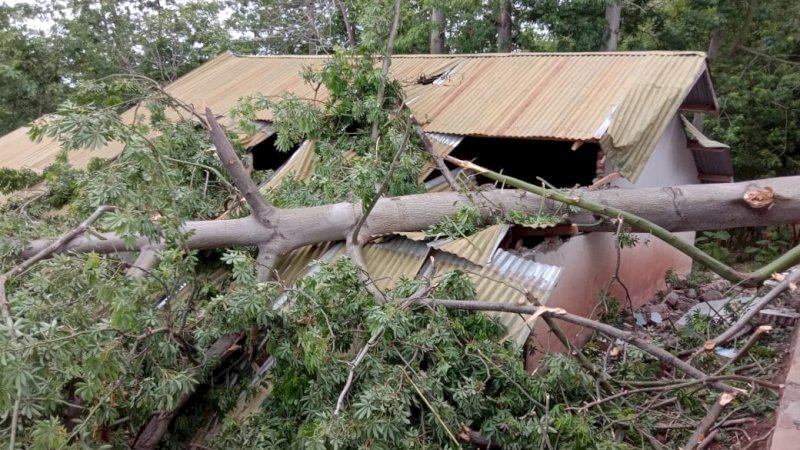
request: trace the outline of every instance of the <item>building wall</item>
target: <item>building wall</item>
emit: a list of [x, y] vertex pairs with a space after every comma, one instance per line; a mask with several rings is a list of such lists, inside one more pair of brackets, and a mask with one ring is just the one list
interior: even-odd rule
[[[562, 274], [558, 285], [546, 302], [547, 306], [564, 308], [569, 312], [588, 317], [597, 317], [605, 309], [597, 299], [610, 283], [616, 271], [617, 253], [615, 238], [611, 233], [589, 233], [568, 239], [559, 248], [537, 255], [535, 261], [562, 266]], [[636, 234], [640, 243], [633, 248], [621, 250], [620, 259], [619, 278], [627, 290], [634, 309], [650, 301], [654, 294], [665, 287], [664, 278], [667, 271], [671, 270], [678, 274], [688, 274], [692, 265], [691, 259], [650, 234]], [[663, 186], [698, 183], [698, 174], [677, 114], [659, 141], [638, 182], [633, 184], [624, 179], [614, 183], [615, 188], [629, 188]], [[535, 367], [543, 352], [565, 350], [542, 321], [537, 321], [534, 327], [534, 340], [537, 352], [528, 356], [527, 364], [529, 368]], [[592, 332], [560, 321], [562, 327], [573, 343], [582, 345]], [[626, 291], [617, 281], [610, 285], [610, 294], [619, 299], [622, 307], [627, 305]], [[689, 242], [694, 241], [694, 232], [677, 233], [681, 238]], [[613, 172], [614, 168], [606, 168], [607, 173]]]

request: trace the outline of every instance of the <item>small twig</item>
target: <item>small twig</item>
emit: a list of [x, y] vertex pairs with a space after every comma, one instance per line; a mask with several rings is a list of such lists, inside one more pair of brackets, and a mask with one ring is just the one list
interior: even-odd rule
[[20, 404], [21, 398], [21, 389], [19, 386], [17, 390], [17, 395], [14, 404], [12, 413], [11, 424], [10, 437], [9, 450], [15, 450], [15, 440], [16, 436], [19, 413]]
[[[389, 35], [387, 40], [386, 49], [382, 65], [381, 73], [381, 82], [378, 87], [377, 98], [377, 107], [383, 108], [385, 93], [385, 88], [388, 81], [389, 72], [394, 46], [394, 41], [398, 32], [401, 13], [402, 0], [395, 0], [394, 11], [392, 24]], [[379, 133], [379, 126], [378, 119], [372, 123], [371, 137], [372, 141], [376, 141]]]
[[750, 350], [761, 337], [765, 334], [767, 334], [772, 331], [772, 327], [768, 325], [764, 325], [757, 327], [755, 331], [750, 337], [743, 347], [725, 364], [716, 372], [721, 373], [724, 369], [733, 364], [747, 354]]
[[[613, 388], [609, 382], [605, 378], [605, 377], [585, 355], [580, 348], [573, 346], [567, 336], [560, 327], [551, 317], [544, 315], [542, 318], [551, 331], [564, 346], [566, 350], [575, 356], [581, 366], [588, 372], [595, 377], [606, 392], [613, 392]], [[535, 306], [543, 306], [533, 294], [528, 291], [525, 294], [527, 300]]]
[[697, 450], [701, 450], [711, 444], [715, 439], [719, 431], [719, 429], [713, 429], [697, 446]]
[[359, 352], [353, 361], [349, 362], [350, 370], [346, 382], [337, 400], [337, 403], [333, 415], [338, 416], [343, 407], [344, 401], [352, 385], [355, 374], [355, 370], [365, 357], [371, 347], [375, 345], [384, 332], [385, 327], [381, 326], [371, 337], [367, 343]]
[[[198, 163], [174, 158], [164, 155], [160, 155], [163, 159], [174, 162], [193, 166], [204, 169], [206, 172], [206, 185], [207, 185], [209, 176], [209, 172], [215, 174], [220, 183], [226, 186], [229, 190], [234, 191], [235, 187], [228, 182], [222, 175], [218, 170], [210, 166]], [[204, 193], [205, 195], [205, 188]]]
[[[450, 187], [455, 192], [459, 192], [462, 188], [453, 176], [449, 168], [445, 165], [443, 157], [441, 155], [437, 154], [429, 137], [420, 124], [412, 114], [410, 114], [410, 118], [415, 131], [422, 142], [426, 151], [433, 159], [438, 169]], [[403, 107], [409, 110], [408, 106], [404, 104]]]
[[748, 47], [741, 45], [740, 44], [737, 48], [751, 54], [769, 59], [778, 62], [789, 65], [800, 66], [800, 62], [793, 61], [775, 56], [770, 55]]
[[695, 450], [697, 447], [699, 442], [706, 437], [706, 432], [709, 430], [721, 413], [725, 406], [732, 402], [735, 398], [735, 394], [728, 393], [722, 393], [718, 399], [710, 409], [707, 414], [697, 427], [688, 441], [684, 447], [683, 445], [684, 450]]
[[373, 210], [378, 201], [387, 191], [392, 177], [398, 165], [401, 156], [407, 145], [410, 133], [410, 123], [407, 123], [402, 143], [393, 157], [386, 175], [370, 204], [365, 209], [354, 226], [352, 232], [351, 238], [357, 246], [362, 244], [359, 235], [362, 227]]
[[430, 410], [431, 412], [450, 438], [456, 445], [458, 448], [462, 448], [460, 444], [450, 429], [444, 421], [429, 402], [425, 396], [413, 380], [403, 368], [403, 373], [422, 400]]
[[757, 438], [750, 441], [747, 446], [743, 447], [742, 450], [748, 450], [754, 445], [769, 438], [773, 433], [776, 427], [772, 427], [771, 429], [762, 436]]

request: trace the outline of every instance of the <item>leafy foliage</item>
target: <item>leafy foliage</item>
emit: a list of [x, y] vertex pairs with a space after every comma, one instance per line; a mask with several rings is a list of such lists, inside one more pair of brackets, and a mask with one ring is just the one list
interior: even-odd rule
[[426, 230], [426, 234], [436, 237], [445, 236], [451, 239], [459, 239], [467, 237], [473, 234], [479, 230], [481, 218], [479, 210], [473, 206], [466, 206], [461, 209], [451, 217], [443, 217], [438, 223], [433, 225]]
[[[121, 233], [129, 246], [140, 236], [161, 241], [159, 264], [138, 280], [126, 278], [127, 259], [92, 254], [62, 255], [42, 263], [9, 283], [10, 318], [0, 324], [0, 393], [1, 441], [10, 440], [10, 416], [18, 416], [17, 442], [30, 448], [123, 447], [152, 414], [173, 408], [185, 394], [200, 388], [198, 413], [225, 415], [235, 407], [242, 388], [231, 380], [252, 376], [248, 364], [217, 365], [203, 355], [222, 336], [245, 336], [229, 351], [246, 363], [264, 355], [259, 344], [268, 332], [267, 351], [275, 362], [261, 388], [268, 390], [263, 406], [247, 423], [228, 415], [216, 443], [221, 447], [424, 448], [457, 447], [464, 426], [508, 448], [622, 448], [649, 446], [645, 433], [656, 432], [655, 417], [636, 412], [636, 407], [652, 399], [644, 394], [610, 401], [601, 408], [579, 408], [597, 399], [597, 382], [568, 355], [548, 355], [534, 378], [522, 368], [520, 349], [497, 342], [506, 330], [484, 314], [374, 304], [347, 258], [331, 261], [293, 287], [256, 282], [251, 249], [195, 252], [184, 249], [183, 221], [244, 213], [232, 188], [203, 131], [190, 121], [175, 121], [177, 104], [154, 87], [180, 76], [228, 47], [251, 54], [326, 52], [345, 42], [339, 2], [307, 2], [305, 11], [282, 1], [229, 1], [228, 35], [217, 2], [175, 2], [78, 0], [0, 8], [0, 134], [50, 112], [57, 114], [33, 125], [32, 136], [59, 139], [65, 153], [42, 174], [2, 170], [0, 184], [5, 193], [41, 183], [43, 194], [33, 198], [11, 198], [0, 214], [0, 270], [6, 271], [29, 239], [62, 234], [101, 204], [117, 207], [88, 231]], [[261, 109], [272, 109], [280, 149], [287, 152], [306, 139], [314, 148], [314, 173], [308, 179], [288, 178], [267, 196], [281, 208], [316, 205], [347, 199], [370, 205], [386, 183], [385, 196], [421, 192], [420, 169], [429, 163], [410, 127], [400, 84], [383, 80], [370, 56], [383, 49], [391, 2], [354, 1], [345, 12], [356, 25], [362, 53], [335, 51], [322, 70], [304, 73], [307, 82], [328, 92], [324, 100], [248, 98], [234, 110], [242, 129], [253, 131], [252, 120]], [[720, 28], [725, 39], [713, 69], [723, 114], [706, 120], [708, 134], [732, 145], [737, 172], [745, 178], [797, 172], [797, 13], [796, 2], [643, 1], [624, 3], [621, 49], [706, 49], [709, 34]], [[604, 1], [514, 1], [515, 50], [595, 51], [602, 44]], [[430, 29], [429, 10], [443, 8], [450, 51], [493, 52], [500, 1], [405, 1], [396, 49], [401, 52], [425, 52]], [[387, 294], [396, 300], [429, 288], [433, 297], [471, 299], [475, 294], [468, 276], [453, 271], [436, 279], [406, 281]], [[663, 374], [661, 364], [629, 346], [610, 365], [610, 374], [624, 384]], [[100, 148], [110, 143], [124, 147], [121, 157], [77, 170], [67, 163], [66, 154], [77, 147]], [[467, 207], [428, 231], [458, 239], [479, 230], [477, 210]], [[355, 355], [375, 333], [381, 334], [360, 366], [341, 415], [332, 414]], [[704, 413], [708, 399], [688, 388], [674, 392], [689, 424]], [[766, 258], [792, 237], [779, 230], [756, 239], [745, 252]], [[682, 346], [696, 345], [720, 323], [697, 319], [680, 338]], [[188, 407], [174, 420], [171, 443], [180, 446], [193, 416]], [[768, 368], [777, 357], [769, 341], [754, 347], [751, 360]], [[772, 408], [775, 399], [761, 392], [741, 407], [760, 413]], [[536, 227], [558, 218], [510, 213], [507, 221]], [[141, 101], [141, 112], [133, 123], [122, 122], [115, 112]], [[599, 339], [588, 348], [596, 365], [609, 362]], [[720, 249], [731, 237], [715, 231], [700, 242]], [[698, 363], [709, 370], [737, 371], [706, 355]], [[618, 301], [608, 299], [609, 320], [623, 320]], [[28, 26], [32, 18], [53, 22], [46, 33]]]
[[[272, 393], [248, 422], [228, 421], [216, 443], [217, 447], [285, 448], [400, 448], [457, 448], [459, 442], [453, 440], [464, 424], [508, 448], [530, 448], [545, 440], [556, 440], [574, 449], [612, 444], [611, 434], [595, 435], [590, 422], [558, 408], [550, 409], [549, 425], [544, 417], [546, 401], [563, 404], [586, 398], [592, 391], [592, 380], [569, 358], [553, 355], [545, 365], [547, 375], [533, 379], [526, 373], [517, 349], [495, 343], [506, 331], [486, 315], [425, 308], [405, 308], [396, 302], [377, 307], [359, 281], [355, 268], [345, 258], [322, 268], [289, 293], [288, 306], [280, 312], [282, 326], [274, 331], [270, 352], [276, 360], [266, 382]], [[384, 326], [385, 332], [357, 370], [357, 381], [349, 396], [349, 407], [338, 417], [331, 412], [350, 368], [348, 364], [367, 336]], [[446, 273], [435, 289], [436, 297], [458, 298], [470, 293], [469, 282], [464, 273]], [[414, 284], [398, 286], [391, 295], [404, 295]], [[557, 394], [556, 384], [564, 388]]]

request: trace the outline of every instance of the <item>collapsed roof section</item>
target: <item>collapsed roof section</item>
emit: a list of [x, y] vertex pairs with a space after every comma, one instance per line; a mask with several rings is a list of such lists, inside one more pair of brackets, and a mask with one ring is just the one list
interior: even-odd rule
[[[516, 304], [527, 302], [526, 293], [532, 294], [544, 305], [557, 284], [561, 271], [559, 267], [535, 262], [518, 256], [499, 247], [500, 241], [509, 229], [508, 225], [498, 225], [487, 229], [472, 236], [449, 242], [451, 249], [474, 248], [467, 252], [467, 256], [489, 255], [488, 259], [481, 257], [474, 261], [447, 251], [435, 241], [413, 240], [403, 236], [387, 236], [380, 242], [370, 244], [364, 247], [363, 254], [368, 274], [377, 287], [383, 291], [394, 288], [400, 280], [424, 277], [436, 278], [451, 270], [460, 270], [466, 273], [473, 283], [477, 298], [485, 301]], [[318, 271], [320, 262], [330, 262], [346, 254], [344, 243], [327, 243], [306, 246], [295, 250], [281, 257], [276, 268], [279, 280], [285, 285], [291, 286], [301, 277], [310, 275]], [[530, 333], [532, 324], [526, 323], [527, 316], [515, 314], [488, 312], [511, 332], [510, 339], [522, 347]], [[275, 305], [281, 308], [286, 300], [283, 296]]]
[[[392, 58], [391, 75], [404, 86], [408, 104], [427, 132], [450, 137], [468, 136], [597, 142], [611, 158], [616, 158], [626, 177], [635, 182], [671, 118], [679, 111], [717, 111], [717, 104], [707, 67], [705, 54], [697, 52], [610, 52], [606, 53], [528, 53], [461, 55], [399, 55]], [[241, 97], [258, 94], [279, 97], [288, 93], [307, 98], [325, 98], [325, 91], [316, 92], [302, 80], [300, 73], [304, 68], [319, 68], [328, 57], [286, 56], [240, 56], [224, 53], [169, 85], [165, 90], [187, 104], [208, 105], [214, 112], [223, 113], [234, 107]], [[42, 170], [53, 161], [59, 149], [58, 143], [46, 139], [36, 144], [30, 142], [24, 128], [0, 138], [0, 167]], [[84, 167], [91, 157], [113, 157], [122, 150], [118, 143], [112, 143], [97, 151], [79, 150], [71, 154], [73, 165]], [[258, 118], [266, 121], [273, 119], [270, 111], [261, 111]], [[123, 115], [123, 120], [133, 121], [132, 109]]]

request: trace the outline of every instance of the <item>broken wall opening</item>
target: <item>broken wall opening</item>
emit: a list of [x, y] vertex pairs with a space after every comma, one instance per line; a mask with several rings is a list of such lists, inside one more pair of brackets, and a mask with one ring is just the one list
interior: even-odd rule
[[[585, 143], [575, 150], [571, 149], [573, 143], [569, 141], [550, 141], [466, 136], [451, 155], [457, 158], [470, 161], [487, 168], [533, 184], [540, 184], [539, 177], [559, 188], [570, 188], [576, 185], [585, 186], [591, 185], [596, 175], [598, 153], [601, 147], [595, 143]], [[495, 182], [485, 177], [476, 174], [475, 179], [479, 185]]]

